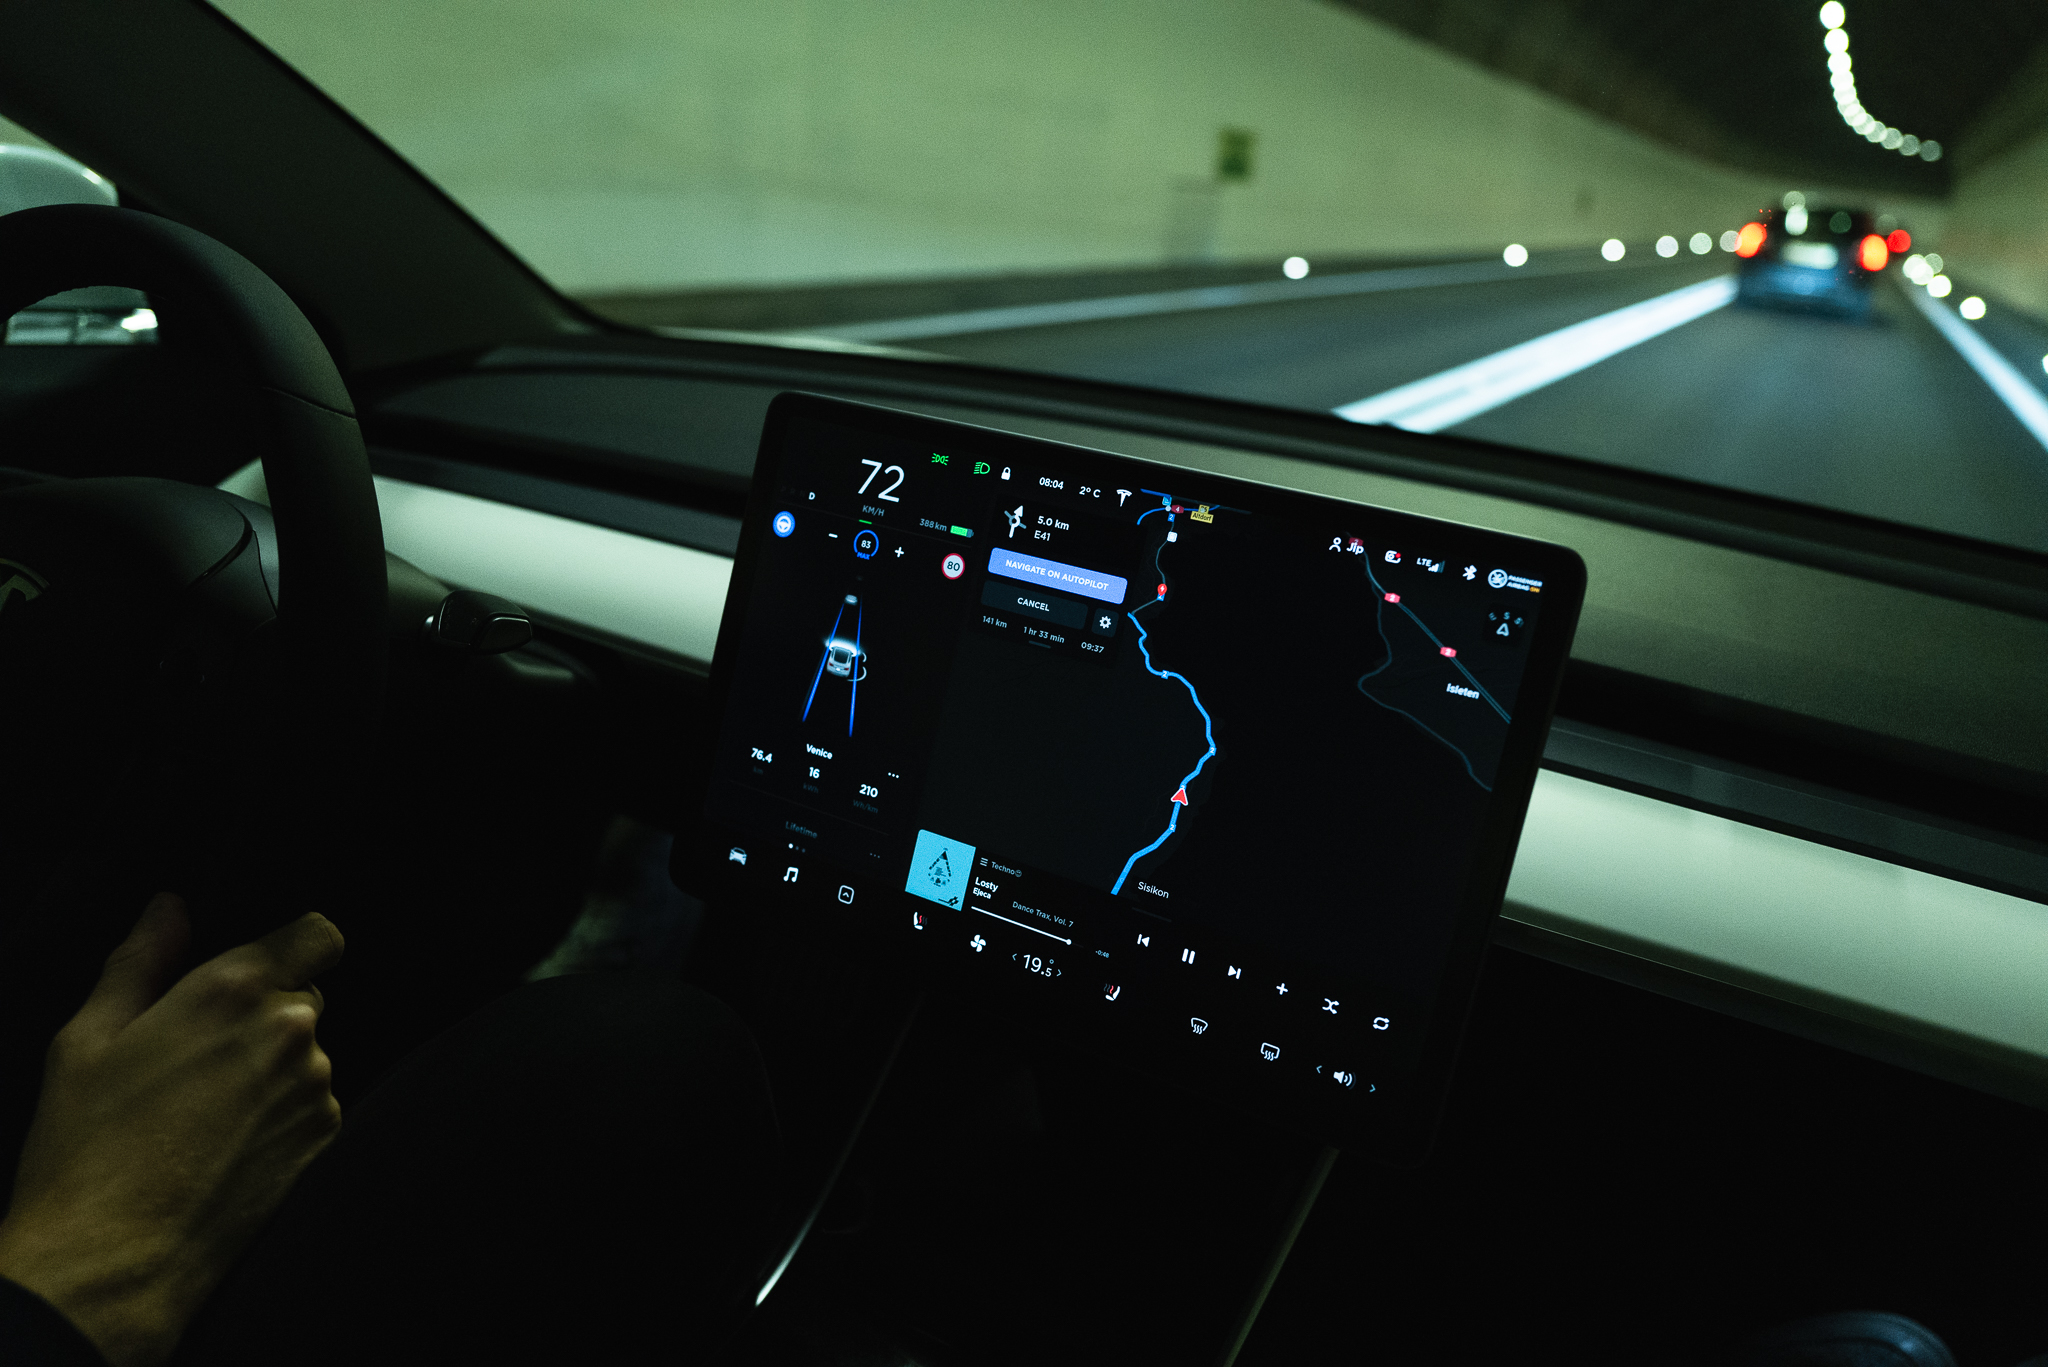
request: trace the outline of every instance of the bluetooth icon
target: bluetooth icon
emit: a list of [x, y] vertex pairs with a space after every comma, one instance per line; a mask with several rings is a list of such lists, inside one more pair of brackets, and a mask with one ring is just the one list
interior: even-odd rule
[[1463, 578], [1467, 581], [1473, 581], [1477, 576], [1477, 570], [1475, 565], [1468, 565], [1462, 570]]

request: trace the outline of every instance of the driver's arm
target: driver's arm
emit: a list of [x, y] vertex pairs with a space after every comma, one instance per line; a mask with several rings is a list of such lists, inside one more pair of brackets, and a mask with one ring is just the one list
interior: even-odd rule
[[0, 1236], [0, 1298], [0, 1358], [11, 1364], [76, 1362], [84, 1346], [60, 1333], [44, 1306], [52, 1307], [116, 1367], [143, 1367], [166, 1360], [187, 1323], [304, 1169], [337, 1131], [341, 1112], [330, 1091], [330, 1063], [314, 1038], [323, 998], [310, 979], [340, 960], [343, 939], [330, 921], [311, 914], [172, 980], [189, 939], [189, 922], [181, 899], [160, 893], [109, 960], [94, 992], [51, 1045], [41, 1094]]

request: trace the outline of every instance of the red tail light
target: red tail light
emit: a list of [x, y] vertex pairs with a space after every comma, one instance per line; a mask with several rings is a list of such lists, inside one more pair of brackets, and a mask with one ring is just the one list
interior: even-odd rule
[[1740, 257], [1747, 258], [1754, 257], [1762, 247], [1766, 236], [1766, 229], [1762, 223], [1752, 222], [1744, 225], [1739, 231], [1735, 253]]
[[1883, 270], [1888, 262], [1889, 251], [1885, 240], [1872, 233], [1863, 238], [1858, 249], [1858, 262], [1865, 271], [1875, 273]]
[[1892, 254], [1898, 254], [1906, 252], [1911, 249], [1912, 241], [1909, 233], [1903, 229], [1898, 229], [1891, 232], [1885, 240], [1887, 247]]

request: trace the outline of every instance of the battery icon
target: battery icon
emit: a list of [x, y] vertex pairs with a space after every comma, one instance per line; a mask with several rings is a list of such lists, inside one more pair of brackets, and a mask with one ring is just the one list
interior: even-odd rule
[[956, 525], [950, 527], [951, 534], [970, 538], [975, 534], [971, 529]]

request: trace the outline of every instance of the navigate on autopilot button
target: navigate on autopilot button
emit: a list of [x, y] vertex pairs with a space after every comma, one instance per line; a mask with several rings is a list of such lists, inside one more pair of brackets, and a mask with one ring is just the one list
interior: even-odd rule
[[990, 574], [1042, 587], [1050, 588], [1115, 605], [1123, 603], [1129, 582], [1123, 577], [1009, 550], [999, 546], [991, 550], [988, 568]]

